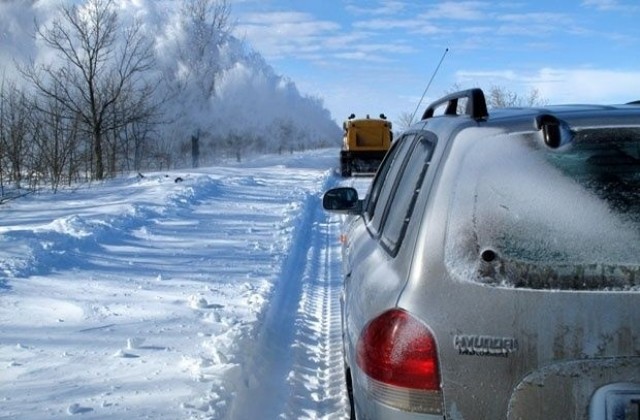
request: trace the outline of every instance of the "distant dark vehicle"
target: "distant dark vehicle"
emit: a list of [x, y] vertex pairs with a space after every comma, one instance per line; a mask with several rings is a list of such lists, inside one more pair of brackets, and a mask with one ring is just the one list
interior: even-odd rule
[[640, 106], [631, 104], [610, 106], [580, 105], [488, 110], [482, 90], [474, 89], [451, 94], [429, 106], [421, 119], [392, 144], [363, 201], [351, 187], [328, 190], [323, 201], [325, 209], [348, 215], [343, 232], [344, 289], [342, 307], [346, 373], [356, 419], [638, 419], [640, 410]]
[[366, 118], [356, 119], [353, 113], [343, 124], [344, 133], [343, 140], [343, 145], [340, 155], [340, 167], [341, 175], [347, 177], [352, 176], [353, 173], [375, 173], [384, 157], [391, 146], [392, 138], [392, 124], [386, 120], [386, 115], [380, 114], [380, 119], [373, 119], [368, 116]]

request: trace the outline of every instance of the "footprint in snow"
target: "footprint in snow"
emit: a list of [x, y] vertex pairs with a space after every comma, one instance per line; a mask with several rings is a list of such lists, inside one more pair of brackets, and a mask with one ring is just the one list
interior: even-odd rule
[[193, 309], [219, 309], [224, 307], [224, 305], [212, 303], [210, 304], [206, 298], [199, 296], [195, 295], [191, 295], [188, 300], [189, 306]]
[[93, 411], [93, 409], [89, 407], [84, 407], [79, 404], [75, 403], [70, 405], [67, 409], [67, 414], [72, 415], [81, 414]]
[[208, 307], [208, 302], [204, 297], [200, 297], [195, 295], [193, 295], [189, 297], [189, 306], [193, 309], [203, 309]]

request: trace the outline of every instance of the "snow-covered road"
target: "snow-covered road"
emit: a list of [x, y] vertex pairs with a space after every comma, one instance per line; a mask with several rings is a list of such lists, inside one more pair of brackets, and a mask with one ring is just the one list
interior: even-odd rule
[[340, 218], [321, 211], [322, 190], [346, 182], [364, 190], [369, 179], [341, 180], [332, 169], [337, 160], [337, 149], [290, 155], [265, 157], [244, 163], [182, 172], [147, 174], [141, 180], [133, 177], [51, 194], [46, 192], [0, 205], [0, 419], [85, 418], [224, 419], [277, 418], [340, 419], [349, 417], [342, 365], [339, 296], [341, 287], [339, 238]]
[[310, 197], [305, 204], [304, 217], [296, 229], [290, 252], [283, 266], [281, 277], [277, 282], [264, 318], [255, 335], [257, 343], [246, 365], [248, 382], [246, 387], [239, 391], [234, 399], [230, 419], [277, 418], [282, 412], [287, 418], [296, 419], [309, 417], [314, 418], [329, 415], [339, 418], [345, 413], [346, 399], [341, 351], [341, 332], [339, 298], [341, 287], [339, 259], [335, 239], [339, 234], [339, 223], [334, 217], [331, 221], [318, 205], [316, 197]]

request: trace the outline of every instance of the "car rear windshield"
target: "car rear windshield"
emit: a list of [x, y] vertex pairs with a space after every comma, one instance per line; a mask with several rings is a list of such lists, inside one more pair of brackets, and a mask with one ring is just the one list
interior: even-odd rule
[[605, 290], [640, 290], [640, 127], [575, 128], [566, 135], [570, 137], [566, 145], [556, 149], [545, 146], [540, 132], [500, 135], [484, 138], [470, 136], [459, 145], [462, 155], [452, 197], [447, 242], [447, 262], [451, 270], [463, 278], [494, 285], [540, 289]]

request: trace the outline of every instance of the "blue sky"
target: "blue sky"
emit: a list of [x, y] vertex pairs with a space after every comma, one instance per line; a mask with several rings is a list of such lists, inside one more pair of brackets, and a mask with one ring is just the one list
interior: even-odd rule
[[548, 103], [569, 103], [584, 102], [617, 103], [640, 99], [640, 3], [636, 0], [468, 1], [381, 0], [373, 1], [334, 0], [235, 0], [232, 7], [236, 22], [235, 32], [265, 57], [277, 72], [291, 78], [302, 92], [321, 97], [335, 120], [340, 122], [353, 111], [357, 115], [386, 113], [393, 121], [402, 113], [413, 113], [428, 82], [447, 48], [447, 53], [420, 108], [457, 86], [462, 88], [499, 86], [526, 97], [535, 88]]

